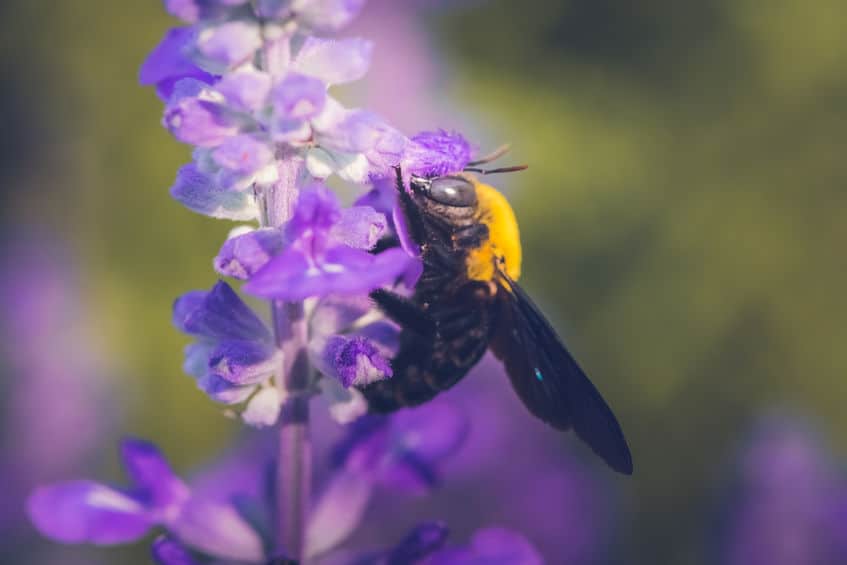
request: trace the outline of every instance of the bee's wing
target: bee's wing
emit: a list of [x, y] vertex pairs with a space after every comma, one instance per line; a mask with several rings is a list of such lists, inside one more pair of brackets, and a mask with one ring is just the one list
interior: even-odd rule
[[514, 388], [526, 406], [534, 415], [558, 429], [566, 430], [572, 428], [583, 441], [616, 471], [630, 475], [633, 469], [631, 455], [619, 423], [600, 394], [567, 350], [553, 328], [528, 296], [516, 283], [505, 277], [498, 290], [499, 316], [496, 331], [491, 343], [491, 349], [504, 364]]

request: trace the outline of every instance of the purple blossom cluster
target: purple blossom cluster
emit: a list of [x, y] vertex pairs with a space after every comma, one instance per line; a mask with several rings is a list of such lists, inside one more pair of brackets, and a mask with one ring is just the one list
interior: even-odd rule
[[[183, 565], [193, 563], [269, 563], [273, 558], [273, 540], [269, 538], [272, 493], [267, 492], [261, 477], [274, 464], [267, 447], [237, 451], [191, 482], [179, 478], [153, 443], [130, 438], [121, 445], [121, 457], [131, 485], [120, 488], [88, 480], [71, 481], [38, 488], [29, 499], [28, 508], [31, 519], [43, 534], [66, 543], [116, 544], [140, 540], [155, 528], [166, 531], [151, 547], [155, 561], [163, 565]], [[467, 434], [467, 419], [448, 403], [438, 401], [418, 409], [407, 411], [394, 418], [365, 417], [350, 426], [331, 452], [330, 475], [314, 500], [306, 534], [305, 557], [310, 563], [348, 565], [367, 563], [417, 563], [434, 564], [511, 563], [530, 565], [542, 563], [535, 549], [522, 535], [493, 526], [477, 532], [466, 545], [446, 545], [447, 529], [441, 522], [426, 522], [414, 527], [405, 538], [385, 548], [369, 549], [346, 548], [345, 544], [362, 520], [377, 487], [399, 494], [425, 495], [438, 485], [441, 465], [458, 452]]]
[[[389, 417], [367, 416], [367, 403], [355, 387], [393, 377], [390, 360], [397, 348], [398, 328], [376, 309], [367, 295], [384, 286], [402, 292], [412, 288], [422, 269], [395, 206], [396, 173], [437, 175], [460, 170], [471, 160], [471, 147], [461, 135], [444, 131], [426, 132], [408, 138], [371, 111], [345, 108], [329, 90], [365, 76], [373, 47], [367, 40], [326, 38], [350, 22], [363, 8], [364, 0], [165, 0], [165, 8], [183, 24], [168, 31], [141, 68], [140, 81], [155, 88], [165, 105], [161, 124], [179, 141], [193, 146], [192, 161], [179, 169], [170, 194], [188, 209], [215, 218], [247, 223], [234, 227], [212, 263], [218, 275], [242, 283], [241, 291], [266, 302], [271, 315], [265, 320], [227, 281], [183, 294], [173, 303], [173, 325], [194, 339], [185, 349], [184, 370], [204, 393], [253, 427], [275, 428], [277, 457], [253, 454], [242, 461], [254, 467], [268, 465], [269, 488], [245, 488], [241, 474], [224, 472], [216, 485], [202, 488], [178, 477], [153, 443], [131, 439], [122, 443], [121, 454], [130, 485], [119, 488], [84, 479], [37, 488], [28, 501], [29, 516], [41, 533], [64, 543], [116, 544], [137, 541], [155, 529], [167, 532], [153, 544], [153, 559], [165, 565], [200, 563], [267, 563], [286, 558], [324, 564], [403, 563], [454, 564], [489, 563], [540, 564], [536, 550], [520, 535], [498, 527], [480, 530], [465, 545], [446, 545], [447, 528], [437, 521], [416, 525], [404, 538], [374, 550], [343, 546], [362, 521], [376, 488], [420, 496], [438, 485], [440, 463], [455, 453], [466, 435], [467, 421], [442, 401]], [[334, 420], [350, 425], [332, 453], [329, 471], [316, 498], [310, 489], [309, 397], [321, 392]], [[324, 182], [332, 176], [362, 188], [353, 205], [346, 208]]]

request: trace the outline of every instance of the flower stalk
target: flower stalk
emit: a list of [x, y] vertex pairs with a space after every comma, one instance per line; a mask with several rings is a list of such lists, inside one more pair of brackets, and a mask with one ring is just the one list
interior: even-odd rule
[[308, 339], [307, 322], [302, 302], [287, 302], [275, 300], [272, 304], [275, 337], [282, 354], [281, 372], [277, 376], [277, 384], [283, 400], [278, 432], [278, 458], [276, 470], [276, 498], [275, 529], [277, 544], [276, 550], [290, 559], [302, 560], [311, 487], [311, 445], [309, 433], [309, 407], [311, 372], [307, 347]]

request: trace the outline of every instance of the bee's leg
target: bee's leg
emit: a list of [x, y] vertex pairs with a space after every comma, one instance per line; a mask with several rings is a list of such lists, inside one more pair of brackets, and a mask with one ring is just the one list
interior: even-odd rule
[[413, 331], [423, 337], [435, 336], [436, 326], [431, 317], [418, 305], [398, 294], [382, 289], [378, 289], [370, 293], [370, 297], [385, 314], [390, 319], [406, 329]]
[[425, 241], [426, 231], [423, 220], [418, 210], [416, 205], [406, 190], [401, 170], [399, 166], [395, 167], [396, 177], [396, 185], [398, 201], [402, 217], [401, 221], [405, 220], [406, 229], [414, 243], [418, 245]]
[[489, 229], [487, 225], [482, 223], [477, 223], [457, 230], [453, 233], [452, 238], [453, 244], [455, 249], [471, 249], [479, 247], [489, 238]]

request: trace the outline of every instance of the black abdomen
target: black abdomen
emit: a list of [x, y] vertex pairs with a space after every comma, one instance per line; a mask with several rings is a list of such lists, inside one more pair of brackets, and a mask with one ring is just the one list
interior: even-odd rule
[[[487, 349], [495, 322], [496, 311], [488, 284], [468, 282], [452, 293], [442, 289], [423, 288], [418, 290], [412, 299], [435, 324], [435, 332], [423, 332], [401, 322], [400, 346], [397, 354], [392, 361], [393, 377], [373, 384], [362, 389], [372, 412], [390, 412], [406, 406], [415, 406], [429, 401], [439, 393], [453, 386], [479, 361]], [[437, 297], [436, 301], [427, 304], [423, 299], [428, 296]]]

